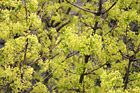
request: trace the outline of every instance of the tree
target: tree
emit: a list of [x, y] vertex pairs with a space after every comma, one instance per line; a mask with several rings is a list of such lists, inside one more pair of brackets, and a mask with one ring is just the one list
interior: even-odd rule
[[9, 92], [34, 93], [55, 93], [53, 92], [62, 93], [69, 93], [73, 92], [88, 93], [103, 93], [107, 92], [124, 93], [122, 92], [137, 93], [140, 89], [140, 76], [139, 72], [140, 68], [139, 61], [140, 63], [140, 37], [139, 33], [140, 21], [140, 0], [6, 0], [8, 1], [2, 0], [0, 2], [0, 39], [6, 42], [0, 50], [0, 92], [11, 93]]

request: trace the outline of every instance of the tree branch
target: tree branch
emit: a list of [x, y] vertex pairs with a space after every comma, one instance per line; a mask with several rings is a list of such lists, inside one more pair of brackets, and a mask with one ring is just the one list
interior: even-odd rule
[[26, 58], [27, 51], [28, 43], [28, 37], [26, 40], [27, 44], [25, 46], [24, 58], [23, 65], [25, 64], [27, 59]]
[[[85, 66], [83, 69], [83, 72], [80, 76], [79, 84], [80, 82], [81, 84], [84, 80], [84, 77], [86, 68]], [[87, 64], [89, 59], [90, 55], [85, 55], [85, 64]]]
[[118, 0], [112, 4], [112, 6], [105, 11], [101, 13], [103, 14], [107, 13], [113, 6], [115, 6]]
[[19, 19], [20, 21], [24, 23], [22, 19], [20, 19], [15, 13], [15, 17]]
[[129, 63], [128, 66], [125, 77], [124, 78], [124, 91], [127, 87], [128, 82], [129, 72], [131, 64], [132, 61], [129, 59]]
[[112, 32], [115, 28], [114, 24], [110, 31], [108, 31], [104, 36], [108, 35], [107, 34]]
[[62, 63], [67, 59], [79, 53], [80, 52], [75, 52], [77, 53], [68, 54], [66, 58], [60, 63]]
[[0, 90], [9, 85], [12, 83], [14, 83], [14, 81], [12, 81], [8, 83], [7, 84], [0, 87]]
[[43, 80], [45, 80], [52, 74], [53, 74], [54, 71], [56, 71], [57, 68], [53, 71], [48, 75], [43, 78]]
[[84, 74], [85, 75], [86, 75], [90, 74], [96, 70], [100, 69], [102, 67], [108, 63], [106, 63], [102, 65], [97, 68], [92, 70], [92, 71], [89, 72]]
[[77, 5], [72, 3], [67, 0], [66, 0], [67, 2], [68, 3], [82, 10], [90, 13], [97, 14], [96, 12], [88, 10], [89, 9], [85, 9]]
[[100, 15], [102, 11], [102, 0], [100, 0], [99, 3], [99, 7], [98, 14]]
[[43, 15], [45, 11], [46, 6], [47, 8], [48, 2], [50, 0], [47, 0], [47, 1], [44, 8], [40, 18], [42, 19]]
[[26, 0], [24, 0], [24, 5], [26, 16], [26, 23], [27, 21], [27, 9], [26, 4]]
[[121, 50], [118, 51], [121, 53], [122, 57], [127, 58], [129, 58], [129, 56], [125, 56], [122, 52]]
[[63, 24], [58, 28], [56, 29], [57, 31], [58, 33], [60, 29], [66, 25], [70, 23], [70, 21], [67, 21], [67, 22]]

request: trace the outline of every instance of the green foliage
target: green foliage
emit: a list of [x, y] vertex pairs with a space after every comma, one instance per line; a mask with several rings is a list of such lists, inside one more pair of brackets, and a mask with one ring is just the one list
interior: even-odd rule
[[140, 0], [0, 0], [0, 39], [5, 41], [4, 47], [0, 48], [0, 93], [17, 93], [19, 92], [24, 93], [92, 93], [138, 93], [140, 90], [140, 73], [139, 75], [140, 67], [140, 36], [139, 32], [140, 22]]

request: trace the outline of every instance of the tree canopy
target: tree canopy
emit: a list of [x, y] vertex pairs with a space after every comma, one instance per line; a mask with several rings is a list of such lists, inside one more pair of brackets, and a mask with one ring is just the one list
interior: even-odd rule
[[140, 90], [140, 34], [140, 0], [0, 0], [0, 40], [4, 46], [0, 47], [0, 92], [3, 93], [138, 93]]

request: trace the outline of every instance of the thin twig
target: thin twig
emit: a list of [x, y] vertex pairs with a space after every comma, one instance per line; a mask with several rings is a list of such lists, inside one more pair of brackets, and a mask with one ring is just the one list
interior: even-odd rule
[[8, 83], [7, 84], [0, 87], [0, 89], [2, 89], [7, 86], [11, 84], [12, 83], [14, 83], [14, 81], [12, 81]]
[[20, 20], [20, 21], [24, 23], [22, 19], [21, 19], [16, 15], [14, 16]]
[[117, 1], [113, 3], [111, 7], [106, 10], [107, 11], [102, 12], [102, 14], [104, 14], [110, 10], [113, 6], [115, 6], [118, 0]]
[[46, 80], [52, 73], [53, 75], [53, 72], [57, 70], [57, 68], [48, 75], [43, 78], [43, 80]]
[[60, 63], [62, 63], [67, 59], [79, 53], [80, 52], [75, 52], [77, 53], [68, 54], [66, 58]]
[[107, 32], [104, 36], [105, 36], [109, 33], [113, 31], [115, 28], [114, 24], [110, 31]]
[[96, 70], [100, 69], [102, 67], [108, 63], [106, 63], [102, 65], [97, 68], [92, 70], [92, 71], [89, 72], [84, 74], [85, 75], [86, 75], [90, 74]]
[[46, 6], [47, 8], [48, 2], [50, 0], [47, 0], [47, 1], [44, 8], [40, 18], [42, 19], [43, 15], [45, 11]]
[[59, 53], [57, 53], [57, 54], [51, 57], [51, 59], [55, 58], [58, 54], [59, 56]]
[[86, 26], [91, 27], [94, 31], [94, 27], [91, 26], [86, 23], [84, 23], [85, 25]]
[[70, 21], [67, 21], [67, 22], [63, 24], [58, 28], [56, 29], [57, 31], [58, 33], [60, 29], [66, 25], [70, 23]]
[[87, 12], [93, 13], [94, 14], [98, 14], [96, 12], [88, 10], [89, 9], [85, 9], [77, 5], [72, 3], [67, 0], [66, 0], [67, 2], [68, 3], [78, 8]]
[[23, 65], [25, 64], [27, 59], [26, 58], [27, 51], [28, 43], [28, 37], [26, 40], [27, 44], [25, 46], [24, 58]]
[[140, 58], [138, 59], [132, 59], [132, 61], [136, 61], [140, 60]]
[[64, 70], [74, 74], [77, 74], [73, 72], [64, 68], [63, 67]]

